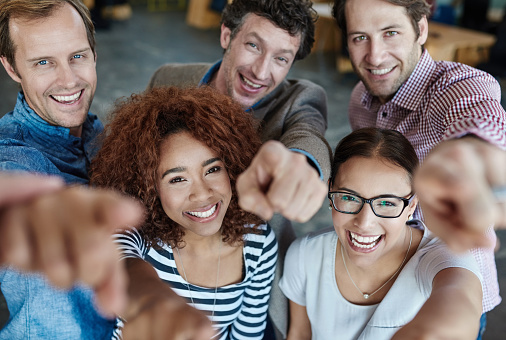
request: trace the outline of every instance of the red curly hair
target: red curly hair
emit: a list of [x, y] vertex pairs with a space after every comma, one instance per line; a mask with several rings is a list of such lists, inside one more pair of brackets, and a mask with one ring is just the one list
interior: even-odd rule
[[143, 201], [147, 212], [145, 222], [142, 227], [142, 234], [150, 246], [166, 244], [183, 247], [184, 229], [166, 216], [161, 204], [157, 188], [157, 171], [160, 161], [160, 144], [170, 135], [185, 131], [217, 153], [227, 169], [232, 189], [232, 198], [222, 225], [223, 240], [231, 244], [242, 242], [244, 234], [252, 232], [252, 228], [245, 228], [246, 224], [258, 225], [263, 222], [257, 217], [239, 208], [235, 185], [237, 178], [249, 165], [261, 144], [257, 130], [260, 125], [236, 103], [230, 98], [208, 87], [182, 89], [174, 87], [153, 88], [143, 94], [135, 94], [116, 105], [111, 114], [110, 123], [106, 125], [102, 138], [102, 146], [91, 166], [91, 184], [95, 186], [113, 188]]

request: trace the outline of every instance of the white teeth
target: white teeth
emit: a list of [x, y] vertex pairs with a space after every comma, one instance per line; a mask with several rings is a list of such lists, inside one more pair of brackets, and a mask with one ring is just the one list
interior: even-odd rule
[[375, 246], [377, 244], [375, 243], [370, 244], [366, 245], [365, 245], [358, 243], [353, 239], [352, 238], [352, 242], [354, 245], [355, 246], [360, 248], [369, 249]]
[[186, 212], [189, 214], [196, 217], [201, 218], [206, 218], [212, 215], [216, 210], [217, 205], [213, 205], [209, 210], [201, 212]]
[[376, 70], [377, 69], [371, 69], [371, 73], [374, 75], [383, 75], [390, 72], [393, 68], [392, 66], [392, 68]]
[[[354, 233], [350, 231], [352, 243], [357, 247], [362, 248], [368, 249], [374, 247], [381, 236], [382, 235], [371, 237], [364, 237]], [[366, 243], [368, 244], [363, 244]]]
[[59, 96], [53, 95], [52, 97], [59, 102], [67, 103], [76, 101], [80, 96], [81, 95], [81, 91], [71, 96]]
[[242, 78], [246, 84], [252, 87], [257, 89], [261, 87], [263, 85], [260, 85], [253, 83], [247, 79], [243, 76], [242, 77]]

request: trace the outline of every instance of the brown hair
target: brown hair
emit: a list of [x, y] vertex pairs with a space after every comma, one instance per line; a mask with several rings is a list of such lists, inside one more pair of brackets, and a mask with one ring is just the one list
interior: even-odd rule
[[16, 70], [15, 63], [15, 45], [10, 35], [9, 26], [10, 19], [19, 18], [26, 20], [36, 20], [45, 19], [62, 6], [67, 3], [74, 7], [83, 20], [86, 30], [89, 44], [94, 54], [96, 45], [95, 38], [95, 29], [88, 9], [81, 0], [0, 0], [0, 56], [5, 57], [11, 66]]
[[[431, 6], [424, 0], [382, 0], [394, 5], [405, 7], [407, 14], [410, 18], [417, 37], [418, 38], [420, 34], [418, 23], [424, 17], [429, 18]], [[347, 24], [345, 12], [345, 7], [347, 0], [335, 0], [334, 5], [332, 11], [332, 15], [336, 20], [338, 25], [342, 31], [345, 37], [347, 36]]]
[[314, 42], [315, 27], [315, 23], [318, 17], [315, 10], [312, 7], [312, 2], [308, 0], [234, 0], [226, 6], [222, 14], [221, 23], [231, 30], [232, 40], [241, 28], [247, 15], [251, 13], [270, 20], [274, 25], [286, 31], [292, 36], [296, 36], [300, 34], [300, 46], [294, 60], [299, 60], [305, 58], [310, 52]]
[[183, 246], [184, 229], [168, 217], [162, 208], [157, 189], [158, 178], [157, 171], [160, 161], [160, 144], [167, 136], [180, 132], [185, 131], [217, 153], [224, 163], [229, 176], [232, 189], [232, 198], [222, 225], [223, 240], [232, 244], [243, 241], [243, 235], [252, 231], [244, 224], [258, 224], [262, 221], [257, 217], [240, 209], [235, 188], [236, 179], [249, 165], [261, 143], [256, 129], [258, 125], [249, 114], [245, 113], [239, 104], [235, 103], [231, 98], [208, 87], [181, 89], [175, 87], [153, 88], [142, 94], [135, 94], [116, 105], [111, 114], [111, 122], [105, 127], [103, 145], [92, 163], [91, 172], [91, 184], [102, 187], [111, 187], [141, 200], [146, 208], [147, 214], [142, 230], [143, 236], [150, 245], [168, 244], [172, 246]]
[[351, 158], [357, 156], [369, 158], [378, 157], [386, 160], [403, 168], [408, 174], [411, 181], [415, 171], [418, 166], [419, 161], [415, 151], [409, 140], [399, 132], [394, 130], [375, 128], [363, 128], [354, 131], [342, 139], [338, 144], [335, 151], [331, 169], [330, 185], [333, 183], [341, 165]]

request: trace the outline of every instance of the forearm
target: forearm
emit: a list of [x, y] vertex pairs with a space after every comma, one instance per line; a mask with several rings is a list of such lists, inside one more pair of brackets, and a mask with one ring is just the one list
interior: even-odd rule
[[178, 306], [185, 301], [173, 291], [170, 286], [165, 283], [160, 279], [152, 266], [148, 263], [141, 259], [131, 258], [125, 259], [128, 278], [129, 280], [128, 292], [129, 300], [126, 312], [124, 316], [127, 321], [134, 318], [145, 309], [150, 307], [153, 304], [162, 300], [173, 300], [175, 305]]
[[287, 340], [309, 340], [312, 338], [311, 325], [307, 314], [307, 310], [305, 306], [302, 306], [290, 300], [289, 299], [290, 319], [290, 323], [288, 333]]
[[434, 284], [432, 294], [420, 310], [413, 320], [397, 333], [395, 339], [403, 339], [407, 338], [420, 339], [424, 339], [428, 336], [432, 336], [433, 339], [467, 339], [471, 340], [476, 339], [479, 327], [479, 321], [482, 310], [482, 301], [481, 285], [479, 279], [471, 272], [465, 269], [459, 268], [449, 268], [440, 272], [434, 280]]

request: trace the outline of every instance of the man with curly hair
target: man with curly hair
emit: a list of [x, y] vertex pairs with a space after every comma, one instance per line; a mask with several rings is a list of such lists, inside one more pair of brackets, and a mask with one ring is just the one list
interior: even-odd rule
[[[238, 180], [239, 201], [242, 207], [270, 221], [279, 242], [279, 257], [277, 275], [281, 274], [284, 253], [295, 235], [287, 219], [306, 222], [321, 206], [327, 192], [323, 180], [328, 178], [330, 166], [330, 148], [324, 136], [327, 125], [327, 99], [324, 89], [310, 81], [285, 79], [294, 61], [305, 58], [309, 54], [314, 41], [316, 13], [312, 8], [312, 2], [308, 0], [234, 0], [226, 6], [222, 14], [220, 42], [224, 50], [223, 58], [216, 63], [178, 64], [166, 64], [159, 68], [151, 78], [148, 88], [163, 86], [177, 86], [182, 87], [208, 85], [238, 101], [246, 112], [262, 121], [261, 138], [264, 143], [250, 166]], [[273, 323], [286, 336], [286, 300], [275, 283], [273, 289], [270, 316], [281, 316]]]

